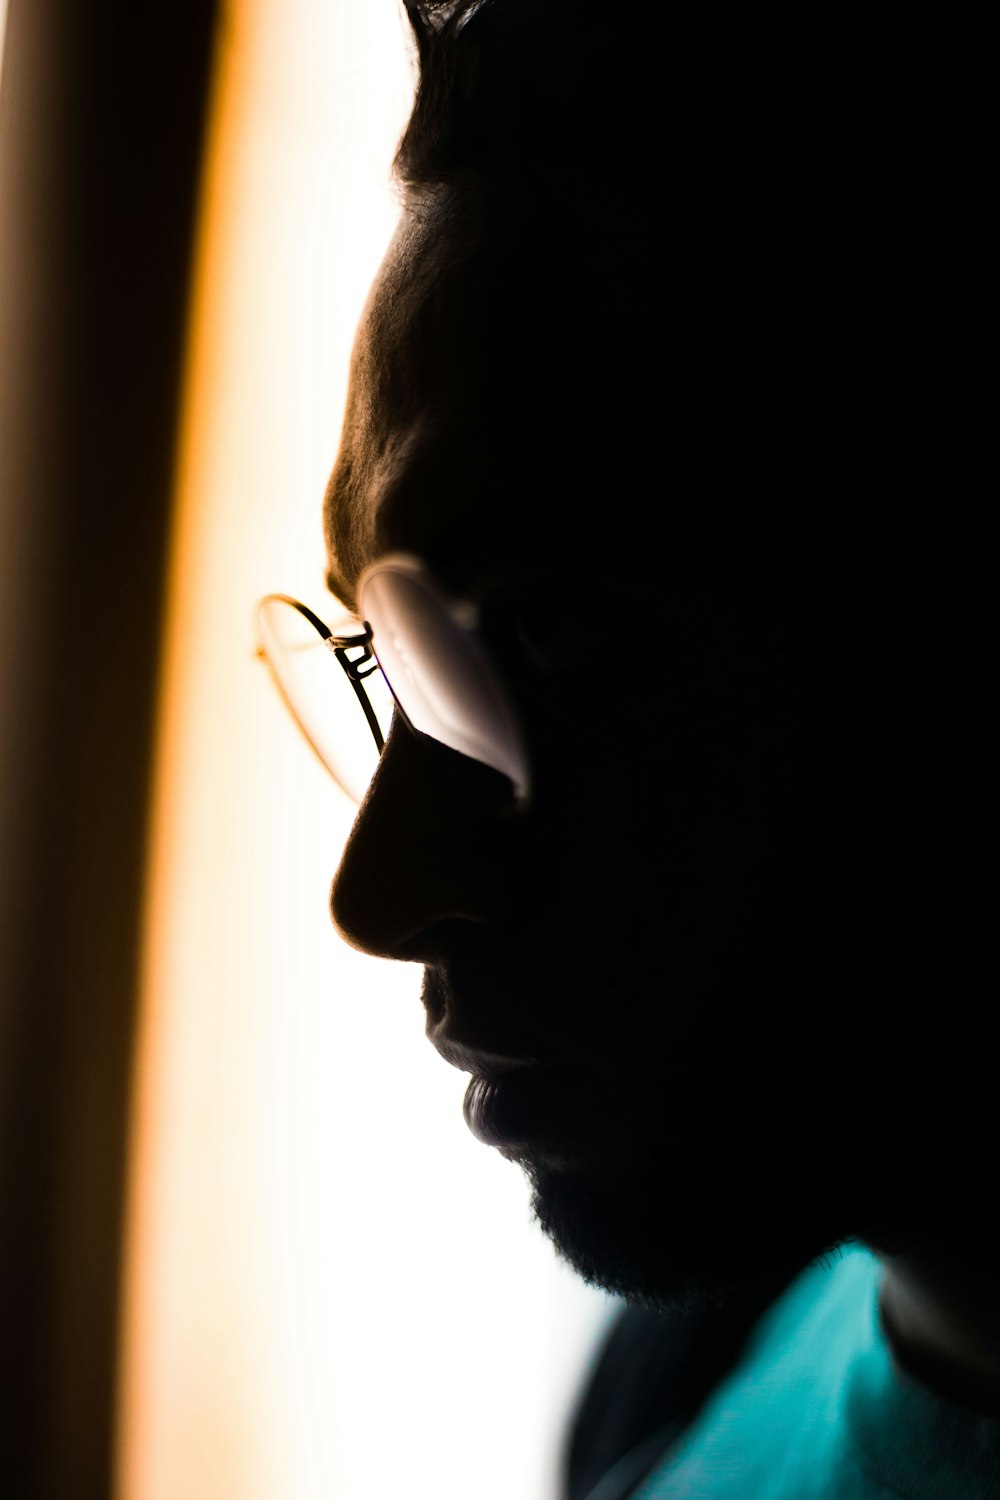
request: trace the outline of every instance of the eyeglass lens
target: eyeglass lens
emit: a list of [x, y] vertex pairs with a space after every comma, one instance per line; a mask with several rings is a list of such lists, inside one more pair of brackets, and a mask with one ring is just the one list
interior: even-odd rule
[[[349, 796], [360, 803], [378, 763], [379, 752], [354, 686], [333, 652], [309, 618], [290, 601], [273, 596], [262, 603], [258, 617], [265, 654], [288, 705], [317, 754]], [[370, 703], [384, 738], [388, 736], [394, 701], [380, 669], [364, 644], [346, 647], [345, 655], [364, 674], [360, 686]], [[344, 634], [358, 633], [357, 621], [344, 622]]]
[[[435, 588], [419, 561], [401, 554], [390, 554], [367, 569], [359, 584], [359, 602], [373, 639], [338, 647], [350, 670], [346, 670], [321, 632], [324, 628], [306, 608], [283, 596], [271, 596], [260, 604], [259, 621], [264, 651], [287, 703], [316, 752], [349, 795], [361, 802], [380, 755], [361, 700], [367, 697], [384, 739], [388, 737], [394, 698], [413, 729], [461, 754], [496, 770], [511, 782], [515, 801], [523, 802], [528, 790], [527, 758], [517, 717], [482, 645], [457, 618], [457, 610]], [[358, 621], [350, 617], [331, 627], [340, 639], [359, 635]]]
[[518, 801], [526, 795], [528, 784], [527, 758], [517, 717], [480, 641], [456, 620], [454, 612], [416, 561], [397, 554], [384, 557], [365, 571], [359, 585], [359, 598], [364, 618], [371, 625], [376, 653], [395, 696], [412, 727], [454, 750], [497, 770], [510, 780]]

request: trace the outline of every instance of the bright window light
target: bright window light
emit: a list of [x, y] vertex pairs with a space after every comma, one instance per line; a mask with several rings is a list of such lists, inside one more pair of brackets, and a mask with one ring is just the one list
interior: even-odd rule
[[531, 1221], [521, 1172], [469, 1136], [460, 1113], [465, 1081], [425, 1042], [416, 968], [367, 960], [340, 942], [327, 917], [327, 893], [353, 809], [296, 735], [254, 650], [251, 615], [258, 596], [280, 590], [322, 606], [321, 500], [338, 441], [352, 331], [396, 216], [388, 168], [413, 87], [405, 24], [393, 0], [230, 0], [223, 8], [189, 348], [172, 554], [133, 1125], [117, 1500], [469, 1500], [551, 1500], [563, 1423], [588, 1353], [613, 1303], [575, 1280]]

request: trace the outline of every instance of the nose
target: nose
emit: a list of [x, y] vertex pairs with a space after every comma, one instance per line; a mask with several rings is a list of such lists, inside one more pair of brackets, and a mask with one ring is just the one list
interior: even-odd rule
[[515, 827], [507, 813], [510, 803], [510, 784], [497, 772], [414, 732], [397, 714], [370, 787], [353, 826], [331, 888], [331, 910], [335, 928], [352, 947], [377, 956], [428, 963], [440, 958], [440, 924], [460, 922], [484, 929], [507, 921], [514, 884], [509, 878]]

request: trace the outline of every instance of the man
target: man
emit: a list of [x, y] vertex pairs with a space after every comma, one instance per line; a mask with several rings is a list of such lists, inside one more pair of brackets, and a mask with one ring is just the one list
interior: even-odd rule
[[821, 17], [717, 5], [610, 8], [580, 0], [487, 0], [487, 4], [410, 5], [422, 77], [397, 162], [403, 213], [359, 328], [343, 435], [325, 506], [332, 592], [363, 622], [400, 704], [333, 884], [333, 916], [345, 939], [367, 952], [422, 965], [429, 1040], [471, 1078], [465, 1112], [473, 1132], [526, 1170], [539, 1223], [580, 1274], [630, 1300], [578, 1419], [567, 1484], [575, 1497], [1000, 1496], [1000, 1281], [990, 1243], [994, 1061], [976, 1042], [960, 829], [969, 811], [952, 749], [975, 638], [905, 509], [916, 484], [938, 474], [953, 415], [930, 344], [937, 335], [932, 297], [915, 336], [911, 301], [924, 275], [880, 174], [892, 150], [876, 34], [860, 46]]

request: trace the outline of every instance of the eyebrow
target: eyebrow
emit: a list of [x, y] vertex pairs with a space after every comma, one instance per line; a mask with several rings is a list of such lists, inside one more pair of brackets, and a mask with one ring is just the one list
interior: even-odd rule
[[359, 618], [358, 613], [358, 602], [353, 589], [346, 580], [332, 564], [327, 570], [324, 576], [325, 586], [337, 601], [347, 607], [351, 614]]

